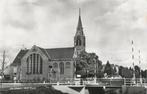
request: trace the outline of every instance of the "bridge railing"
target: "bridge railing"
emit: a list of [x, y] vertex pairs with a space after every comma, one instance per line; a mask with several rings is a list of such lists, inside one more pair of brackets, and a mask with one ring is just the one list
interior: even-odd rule
[[81, 78], [63, 78], [65, 79], [55, 80], [57, 79], [52, 79], [40, 81], [27, 80], [15, 81], [10, 81], [0, 82], [3, 83], [17, 83], [28, 84], [39, 83], [37, 84], [41, 83], [42, 85], [42, 83], [46, 84], [47, 82], [47, 84], [60, 85], [74, 85], [89, 84], [101, 84], [111, 86], [116, 86], [129, 85], [127, 86], [134, 85], [146, 85], [147, 87], [147, 78], [141, 78], [143, 79], [137, 78], [134, 79], [130, 78], [95, 78], [97, 79], [93, 78], [83, 78], [85, 79]]
[[140, 85], [147, 86], [147, 78], [133, 78], [135, 79], [131, 78], [125, 78], [124, 81], [124, 85]]

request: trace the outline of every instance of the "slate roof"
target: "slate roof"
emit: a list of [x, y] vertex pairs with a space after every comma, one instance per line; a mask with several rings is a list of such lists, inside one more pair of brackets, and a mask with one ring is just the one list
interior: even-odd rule
[[74, 54], [74, 47], [70, 47], [68, 48], [60, 48], [50, 49], [46, 49], [47, 53], [50, 55], [51, 59], [68, 59], [66, 58], [71, 59], [72, 59]]
[[[62, 48], [56, 48], [48, 49], [40, 48], [39, 46], [39, 48], [46, 56], [51, 58], [52, 60], [57, 59], [57, 60], [60, 59], [58, 60], [63, 59], [72, 59], [74, 54], [74, 47]], [[14, 66], [19, 65], [21, 61], [21, 60], [23, 57], [29, 50], [20, 50], [20, 52], [19, 52], [11, 65]]]
[[21, 60], [21, 58], [29, 51], [26, 49], [24, 50], [20, 50], [16, 57], [15, 58], [12, 64], [11, 65], [11, 66], [15, 66], [20, 64]]
[[47, 52], [46, 49], [39, 47], [38, 47], [48, 58], [49, 56]]

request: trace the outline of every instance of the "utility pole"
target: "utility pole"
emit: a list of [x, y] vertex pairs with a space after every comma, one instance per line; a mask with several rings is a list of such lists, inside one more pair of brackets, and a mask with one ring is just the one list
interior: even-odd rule
[[140, 73], [140, 82], [142, 85], [142, 81], [141, 68], [141, 61], [140, 50], [138, 51], [139, 53], [139, 61]]
[[132, 46], [132, 58], [133, 70], [133, 77], [132, 81], [133, 79], [133, 84], [137, 84], [136, 83], [135, 79], [136, 81], [135, 76], [135, 72], [134, 59], [134, 44], [133, 39], [131, 44]]

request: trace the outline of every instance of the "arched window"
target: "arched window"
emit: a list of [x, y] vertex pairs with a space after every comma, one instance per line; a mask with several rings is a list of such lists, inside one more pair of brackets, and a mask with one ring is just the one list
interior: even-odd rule
[[79, 46], [81, 46], [81, 40], [79, 38], [78, 42], [79, 40]]
[[64, 74], [64, 63], [62, 62], [59, 64], [60, 68], [60, 74]]
[[81, 40], [79, 39], [77, 39], [77, 44], [76, 42], [77, 46], [81, 46]]
[[36, 66], [35, 68], [36, 63], [35, 65], [36, 61], [36, 56], [35, 58], [36, 54], [34, 52], [33, 57], [33, 74], [35, 74]]
[[33, 62], [32, 64], [32, 54], [27, 58], [30, 58], [30, 64], [31, 62], [30, 67], [30, 71], [28, 72], [32, 73], [32, 68], [33, 70], [32, 66]]
[[82, 41], [81, 36], [77, 36], [76, 41], [76, 46], [81, 46], [82, 45]]
[[70, 68], [70, 62], [66, 62], [66, 68]]
[[85, 47], [85, 38], [84, 36], [83, 44]]
[[78, 40], [76, 40], [76, 46], [80, 45], [78, 44]]
[[78, 46], [78, 40], [76, 40], [76, 46]]
[[37, 63], [36, 73], [38, 74], [39, 72], [38, 68], [39, 70], [38, 65], [39, 67], [39, 54], [37, 54], [36, 59], [37, 59], [36, 63]]
[[43, 61], [41, 57], [40, 58], [40, 74], [42, 74], [43, 66]]
[[53, 66], [54, 68], [58, 68], [58, 64], [56, 63], [54, 63]]
[[42, 74], [42, 68], [43, 70], [42, 66], [43, 68], [43, 62], [42, 57], [38, 54], [35, 53], [31, 54], [31, 55], [27, 57], [27, 73], [32, 74], [38, 74], [38, 73]]
[[27, 58], [27, 73], [29, 73], [29, 58]]

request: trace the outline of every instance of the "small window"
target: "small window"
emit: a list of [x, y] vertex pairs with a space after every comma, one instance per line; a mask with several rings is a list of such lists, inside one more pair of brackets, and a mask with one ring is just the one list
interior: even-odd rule
[[54, 63], [53, 66], [54, 68], [58, 68], [58, 64], [56, 63]]
[[70, 62], [66, 62], [66, 68], [70, 68]]
[[60, 74], [64, 74], [64, 63], [62, 61], [59, 66], [60, 66]]

